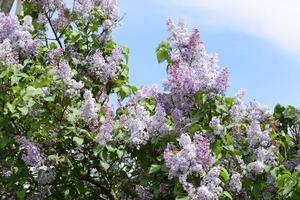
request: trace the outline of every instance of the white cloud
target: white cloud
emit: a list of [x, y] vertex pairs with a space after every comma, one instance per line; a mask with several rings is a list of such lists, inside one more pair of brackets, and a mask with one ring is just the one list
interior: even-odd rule
[[213, 26], [227, 28], [237, 31], [241, 31], [249, 34], [254, 35], [269, 41], [290, 52], [298, 56], [300, 55], [300, 0], [170, 0], [163, 3], [176, 8], [187, 8], [203, 17]]

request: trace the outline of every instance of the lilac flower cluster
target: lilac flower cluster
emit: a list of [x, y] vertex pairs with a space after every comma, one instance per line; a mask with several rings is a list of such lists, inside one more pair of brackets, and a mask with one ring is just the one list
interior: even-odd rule
[[76, 80], [72, 79], [72, 74], [71, 69], [69, 65], [65, 60], [61, 60], [58, 65], [57, 67], [57, 71], [56, 72], [58, 77], [62, 79], [68, 88], [65, 92], [66, 95], [69, 96], [73, 95], [74, 94], [78, 94], [80, 90], [84, 87], [84, 85], [81, 81], [77, 82]]
[[151, 120], [150, 116], [150, 112], [148, 111], [142, 106], [138, 104], [134, 104], [127, 107], [128, 111], [128, 115], [122, 115], [120, 121], [121, 125], [122, 124], [126, 131], [130, 132], [130, 139], [131, 143], [137, 146], [145, 144], [150, 138], [151, 137], [149, 133], [148, 131], [147, 133], [147, 128]]
[[16, 139], [16, 142], [27, 152], [22, 155], [22, 159], [28, 166], [35, 167], [41, 166], [41, 165], [43, 162], [43, 158], [38, 147], [32, 143], [23, 136], [18, 136], [14, 139]]
[[256, 157], [256, 161], [249, 163], [249, 167], [254, 173], [259, 174], [263, 173], [265, 168], [265, 164], [272, 165], [276, 165], [276, 163], [278, 152], [278, 148], [273, 145], [273, 141], [271, 137], [270, 138], [270, 133], [271, 129], [266, 126], [264, 131], [261, 130], [261, 123], [267, 118], [271, 116], [271, 113], [269, 109], [265, 108], [257, 103], [252, 101], [250, 111], [248, 116], [251, 121], [250, 125], [247, 128], [247, 137], [250, 150], [255, 153]]
[[101, 122], [101, 126], [100, 127], [97, 135], [95, 139], [95, 141], [101, 145], [105, 145], [106, 143], [107, 142], [112, 140], [113, 124], [113, 122], [112, 121], [108, 119], [109, 120], [104, 120]]
[[64, 0], [32, 0], [32, 2], [33, 4], [38, 5], [43, 8], [43, 10], [48, 12], [62, 9], [64, 6]]
[[[223, 191], [222, 187], [220, 186], [221, 182], [219, 178], [220, 169], [217, 167], [212, 167], [213, 163], [213, 157], [210, 150], [209, 145], [209, 140], [200, 134], [195, 134], [193, 142], [188, 134], [182, 134], [179, 140], [179, 143], [181, 150], [177, 152], [175, 145], [169, 143], [165, 150], [164, 155], [165, 164], [169, 169], [169, 178], [178, 177], [180, 182], [184, 189], [184, 190], [188, 192], [190, 198], [194, 200], [208, 200], [206, 199], [213, 200], [218, 199], [219, 194]], [[201, 175], [201, 180], [199, 186], [195, 187], [192, 183], [188, 182], [188, 176], [192, 175], [195, 173]]]
[[246, 113], [246, 106], [244, 105], [244, 101], [245, 91], [242, 89], [238, 91], [238, 92], [235, 96], [233, 105], [230, 111], [230, 113], [234, 121], [234, 122], [238, 123], [239, 122], [245, 117]]
[[16, 16], [8, 16], [0, 12], [0, 61], [3, 61], [9, 64], [17, 64], [19, 60], [19, 54], [20, 54], [26, 57], [30, 57], [34, 55], [37, 51], [38, 47], [38, 42], [32, 39], [31, 31], [33, 31], [32, 20], [31, 16], [25, 16], [22, 25], [19, 21]]
[[220, 171], [218, 167], [214, 167], [210, 169], [210, 170], [202, 179], [199, 187], [194, 187], [191, 183], [185, 182], [183, 184], [184, 189], [188, 192], [189, 196], [192, 200], [217, 200], [219, 197], [219, 193], [223, 192], [223, 188], [220, 186], [221, 182], [219, 178]]
[[[212, 96], [219, 94], [224, 94], [228, 86], [228, 76], [229, 74], [227, 69], [220, 69], [216, 55], [208, 55], [202, 42], [201, 43], [199, 32], [195, 29], [190, 33], [186, 25], [183, 21], [180, 21], [176, 24], [170, 20], [167, 21], [168, 30], [170, 34], [169, 41], [169, 55], [172, 62], [168, 70], [167, 79], [163, 84], [165, 90], [171, 92], [172, 96], [171, 99], [161, 94], [156, 96], [156, 101], [165, 109], [166, 113], [171, 115], [175, 128], [175, 134], [180, 134], [182, 130], [190, 121], [189, 114], [193, 107], [195, 95], [198, 92], [204, 92]], [[220, 134], [219, 130], [215, 130]]]
[[49, 185], [52, 181], [56, 174], [56, 172], [54, 168], [53, 167], [49, 167], [43, 166], [39, 168], [37, 174], [38, 172], [37, 181], [39, 186], [42, 186]]
[[98, 109], [95, 103], [95, 99], [94, 99], [92, 94], [90, 90], [86, 90], [84, 94], [84, 102], [83, 106], [81, 110], [81, 115], [86, 122], [91, 123], [92, 121], [97, 120], [98, 116], [97, 114], [98, 110]]
[[170, 126], [168, 124], [168, 120], [166, 111], [162, 105], [158, 102], [155, 111], [153, 115], [139, 102], [149, 98], [155, 100], [158, 98], [159, 92], [158, 94], [156, 86], [150, 88], [144, 87], [140, 88], [136, 93], [136, 94], [131, 96], [129, 101], [126, 104], [125, 108], [129, 109], [128, 110], [128, 114], [123, 114], [119, 120], [120, 124], [124, 127], [124, 129], [130, 133], [130, 139], [131, 143], [137, 146], [145, 144], [150, 139], [154, 136], [161, 136], [166, 134], [170, 130]]
[[219, 118], [215, 117], [214, 116], [211, 120], [209, 126], [210, 124], [210, 127], [214, 129], [214, 131], [215, 135], [219, 135], [219, 136], [223, 137], [224, 133], [223, 132], [222, 124], [221, 126]]
[[178, 153], [174, 154], [175, 146], [169, 143], [164, 153], [164, 157], [166, 165], [169, 169], [169, 178], [178, 177], [186, 177], [194, 172], [202, 172], [208, 169], [212, 165], [213, 159], [211, 152], [209, 148], [209, 143], [208, 139], [204, 137], [200, 134], [194, 134], [194, 138], [193, 142], [188, 134], [182, 134], [180, 138], [179, 143], [181, 149]]
[[236, 172], [231, 176], [231, 177], [228, 184], [228, 188], [232, 191], [238, 193], [242, 190], [242, 184], [241, 180], [242, 176], [240, 173]]
[[140, 185], [137, 185], [136, 188], [137, 198], [134, 198], [134, 200], [152, 200], [153, 198], [153, 196], [150, 191], [146, 188]]
[[158, 135], [162, 134], [162, 135], [166, 134], [169, 130], [170, 128], [167, 124], [168, 121], [165, 110], [159, 104], [156, 108], [156, 112], [155, 113], [151, 118], [148, 128], [148, 131], [154, 135]]
[[87, 65], [88, 70], [90, 74], [104, 83], [106, 83], [110, 80], [117, 76], [121, 71], [120, 66], [119, 67], [121, 56], [121, 52], [119, 48], [115, 48], [114, 50], [113, 48], [111, 55], [106, 58], [103, 57], [102, 52], [98, 51], [93, 55], [88, 58]]
[[164, 84], [165, 89], [170, 91], [174, 94], [188, 95], [192, 95], [199, 91], [206, 92], [212, 92], [216, 94], [224, 94], [228, 86], [228, 76], [229, 74], [227, 69], [221, 70], [217, 63], [217, 57], [214, 55], [209, 55], [205, 52], [205, 48], [200, 39], [199, 32], [195, 29], [190, 33], [187, 28], [185, 23], [181, 21], [177, 24], [173, 23], [170, 19], [167, 23], [170, 36], [169, 40], [170, 46], [170, 57], [174, 64], [169, 68], [167, 81]]
[[116, 0], [75, 0], [73, 10], [80, 16], [87, 20], [90, 18], [90, 12], [95, 8], [97, 8], [101, 10], [106, 16], [106, 18], [103, 24], [104, 29], [109, 31], [109, 32], [117, 26], [119, 22], [120, 18], [120, 14]]
[[266, 119], [269, 118], [272, 114], [271, 110], [268, 108], [264, 106], [263, 106], [255, 101], [250, 103], [250, 112], [248, 114], [248, 118], [252, 121], [257, 121], [262, 122]]

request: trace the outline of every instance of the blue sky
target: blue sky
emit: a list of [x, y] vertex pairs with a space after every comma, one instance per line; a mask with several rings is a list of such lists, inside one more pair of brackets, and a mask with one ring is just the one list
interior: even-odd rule
[[[202, 2], [202, 0], [198, 1], [186, 0], [186, 4], [177, 1], [167, 0], [162, 3], [155, 0], [145, 0], [141, 1], [131, 0], [119, 0], [119, 6], [124, 15], [122, 26], [119, 27], [114, 34], [114, 38], [120, 43], [129, 46], [130, 50], [130, 79], [132, 84], [151, 86], [154, 82], [161, 86], [162, 80], [166, 78], [165, 69], [165, 64], [157, 64], [155, 56], [155, 49], [160, 41], [166, 40], [167, 36], [165, 22], [168, 16], [174, 19], [185, 18], [191, 26], [199, 28], [202, 39], [206, 46], [207, 52], [215, 52], [218, 54], [221, 67], [228, 67], [230, 71], [230, 87], [228, 91], [228, 95], [234, 95], [239, 88], [245, 88], [247, 92], [247, 100], [256, 100], [271, 107], [279, 102], [284, 105], [291, 104], [299, 106], [300, 102], [300, 60], [297, 54], [297, 48], [293, 48], [293, 44], [287, 45], [288, 41], [280, 41], [276, 40], [277, 37], [269, 35], [263, 30], [264, 24], [260, 25], [251, 22], [251, 16], [253, 16], [253, 20], [260, 20], [260, 14], [264, 15], [264, 13], [252, 13], [245, 21], [250, 24], [241, 26], [238, 24], [243, 22], [235, 22], [225, 14], [225, 18], [219, 8], [214, 8], [223, 5], [209, 5], [209, 8], [198, 7], [197, 3]], [[263, 29], [259, 31], [246, 30], [250, 27]], [[277, 7], [269, 11], [271, 16], [273, 11], [275, 16]], [[243, 13], [238, 13], [236, 17], [243, 18]], [[269, 32], [277, 31], [281, 34], [280, 30], [269, 30]], [[273, 23], [265, 20], [267, 24]], [[211, 4], [204, 0], [203, 3]], [[232, 6], [231, 11], [236, 9]], [[234, 5], [237, 1], [231, 2]]]

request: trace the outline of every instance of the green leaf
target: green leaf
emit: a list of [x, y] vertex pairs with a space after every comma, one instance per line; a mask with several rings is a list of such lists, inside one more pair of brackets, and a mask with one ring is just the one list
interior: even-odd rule
[[230, 176], [228, 172], [225, 168], [221, 168], [220, 173], [220, 178], [224, 183], [225, 181], [225, 183], [229, 180]]
[[228, 191], [225, 191], [221, 193], [220, 196], [221, 197], [225, 197], [225, 199], [228, 199], [233, 200], [233, 197], [231, 195]]
[[25, 197], [25, 191], [24, 190], [20, 190], [16, 192], [17, 195], [17, 199], [19, 200], [23, 200]]
[[157, 172], [161, 170], [160, 169], [163, 167], [160, 165], [152, 164], [149, 170], [149, 174], [152, 174]]
[[107, 162], [101, 161], [100, 162], [100, 163], [104, 170], [106, 171], [110, 166]]
[[26, 107], [19, 107], [17, 108], [22, 114], [23, 115], [27, 115], [28, 113], [28, 108]]
[[53, 155], [49, 155], [48, 158], [48, 160], [52, 161], [56, 161], [59, 160], [59, 156], [54, 154]]
[[78, 146], [82, 146], [82, 145], [84, 141], [84, 139], [79, 137], [75, 137], [74, 136], [73, 141], [75, 141]]
[[14, 113], [15, 111], [15, 106], [7, 102], [6, 105], [6, 106], [11, 113]]
[[57, 44], [53, 42], [51, 42], [49, 46], [50, 46], [50, 49], [56, 49], [57, 48]]
[[9, 143], [10, 139], [8, 137], [2, 136], [4, 137], [0, 137], [0, 149], [2, 149]]
[[169, 56], [168, 50], [168, 46], [169, 46], [167, 42], [163, 41], [164, 42], [161, 42], [159, 46], [156, 50], [156, 55], [158, 63], [161, 63], [167, 60]]

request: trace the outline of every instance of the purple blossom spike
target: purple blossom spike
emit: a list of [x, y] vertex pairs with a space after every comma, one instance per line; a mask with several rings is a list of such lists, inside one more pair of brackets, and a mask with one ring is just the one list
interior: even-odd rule
[[22, 160], [28, 165], [32, 167], [37, 167], [41, 165], [43, 161], [42, 155], [41, 154], [39, 148], [28, 140], [23, 136], [17, 136], [16, 138], [16, 142], [23, 148], [25, 149], [26, 153], [22, 155]]
[[95, 104], [95, 99], [94, 99], [92, 94], [91, 91], [87, 90], [86, 90], [84, 94], [84, 104], [81, 110], [81, 115], [85, 120], [87, 122], [92, 122], [92, 121], [97, 119], [98, 115], [97, 116], [98, 109], [96, 105]]

